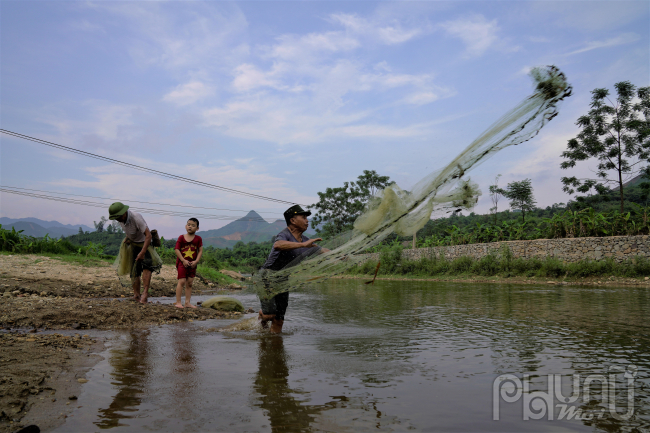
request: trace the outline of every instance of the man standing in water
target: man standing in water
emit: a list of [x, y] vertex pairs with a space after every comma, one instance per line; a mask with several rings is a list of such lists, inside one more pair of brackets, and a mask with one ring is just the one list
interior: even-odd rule
[[[118, 221], [120, 224], [126, 236], [123, 243], [132, 249], [132, 254], [133, 262], [128, 265], [134, 268], [131, 273], [133, 292], [134, 290], [134, 299], [142, 303], [147, 303], [148, 291], [150, 284], [152, 272], [160, 270], [154, 263], [149, 248], [152, 238], [151, 233], [142, 215], [128, 210], [129, 206], [125, 205], [120, 202], [115, 202], [109, 208], [109, 219]], [[141, 283], [141, 275], [143, 281], [144, 289], [142, 294], [140, 293]]]
[[[287, 224], [286, 228], [276, 235], [272, 250], [262, 268], [277, 271], [284, 269], [288, 264], [294, 265], [298, 263], [292, 263], [296, 258], [301, 257], [305, 258], [312, 254], [306, 254], [317, 251], [328, 252], [314, 243], [323, 239], [319, 238], [310, 239], [302, 234], [307, 230], [309, 222], [307, 216], [311, 215], [311, 211], [304, 211], [299, 205], [295, 205], [284, 212], [284, 217]], [[261, 299], [261, 309], [259, 313], [259, 320], [265, 329], [268, 325], [268, 321], [271, 321], [270, 333], [281, 333], [283, 325], [285, 312], [288, 306], [289, 292], [282, 292], [267, 300]]]

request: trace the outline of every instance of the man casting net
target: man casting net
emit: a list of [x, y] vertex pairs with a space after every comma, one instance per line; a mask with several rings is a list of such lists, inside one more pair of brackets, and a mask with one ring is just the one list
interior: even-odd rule
[[265, 269], [255, 275], [252, 284], [261, 300], [265, 300], [312, 282], [319, 282], [358, 264], [361, 259], [359, 255], [394, 233], [403, 236], [412, 235], [425, 225], [433, 214], [459, 208], [471, 209], [476, 203], [480, 194], [479, 186], [466, 177], [468, 172], [504, 148], [525, 142], [536, 136], [543, 126], [558, 114], [558, 102], [571, 95], [571, 88], [562, 72], [555, 66], [533, 68], [530, 74], [534, 81], [535, 91], [493, 124], [476, 139], [445, 167], [430, 174], [417, 183], [411, 191], [405, 191], [394, 183], [377, 193], [369, 201], [364, 211], [354, 223], [354, 228], [323, 244], [329, 251], [310, 249], [294, 257], [280, 269]]

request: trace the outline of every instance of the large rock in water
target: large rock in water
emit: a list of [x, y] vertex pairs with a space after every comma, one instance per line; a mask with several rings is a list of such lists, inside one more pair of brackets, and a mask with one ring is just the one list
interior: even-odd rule
[[237, 299], [231, 297], [223, 296], [215, 296], [203, 302], [201, 306], [207, 308], [211, 308], [222, 311], [229, 311], [244, 312], [245, 310], [243, 304]]

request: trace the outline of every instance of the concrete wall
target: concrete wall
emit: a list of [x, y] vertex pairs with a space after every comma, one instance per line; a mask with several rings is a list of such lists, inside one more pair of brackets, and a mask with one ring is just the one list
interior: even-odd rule
[[[619, 262], [631, 257], [639, 255], [650, 258], [650, 236], [616, 236], [612, 237], [594, 237], [551, 239], [544, 239], [525, 241], [508, 241], [491, 243], [411, 249], [403, 249], [403, 258], [413, 260], [434, 255], [439, 256], [443, 254], [449, 261], [465, 255], [478, 259], [491, 252], [498, 254], [503, 245], [507, 245], [515, 258], [529, 258], [533, 257], [544, 258], [550, 255], [566, 262], [574, 262], [584, 259], [598, 260], [610, 257]], [[377, 260], [380, 254], [367, 254], [367, 259]]]

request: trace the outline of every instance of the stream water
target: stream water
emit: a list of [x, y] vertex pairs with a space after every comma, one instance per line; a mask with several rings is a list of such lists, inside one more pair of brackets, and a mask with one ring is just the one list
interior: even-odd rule
[[[119, 334], [100, 362], [89, 374], [75, 410], [57, 432], [120, 431], [248, 431], [298, 432], [310, 431], [650, 431], [650, 320], [650, 291], [643, 287], [596, 288], [491, 284], [380, 281], [369, 287], [356, 280], [333, 280], [301, 293], [291, 293], [284, 334], [278, 337], [254, 330], [214, 332], [208, 328], [226, 327], [234, 321], [191, 322]], [[246, 307], [257, 308], [256, 296], [244, 293], [238, 296]], [[578, 392], [578, 398], [567, 405], [555, 393], [569, 396]], [[609, 402], [603, 402], [603, 389], [615, 389]], [[572, 384], [572, 375], [578, 375], [579, 384]], [[502, 383], [505, 374], [516, 376]], [[251, 314], [242, 320], [255, 320]]]

